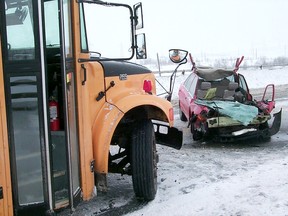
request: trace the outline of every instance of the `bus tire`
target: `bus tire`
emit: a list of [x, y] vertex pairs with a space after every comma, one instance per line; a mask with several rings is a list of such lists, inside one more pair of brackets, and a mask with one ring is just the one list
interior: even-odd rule
[[133, 186], [135, 194], [138, 199], [143, 199], [148, 201], [154, 199], [157, 191], [157, 163], [158, 158], [156, 150], [156, 145], [154, 129], [152, 122], [149, 120], [143, 120], [145, 121], [138, 122], [135, 127], [132, 135], [131, 156], [131, 160], [132, 176]]

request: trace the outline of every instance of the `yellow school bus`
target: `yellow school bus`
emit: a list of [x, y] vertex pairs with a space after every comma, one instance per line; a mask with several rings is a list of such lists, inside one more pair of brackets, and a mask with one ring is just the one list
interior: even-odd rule
[[141, 32], [143, 27], [143, 12], [141, 3], [131, 6], [120, 3], [110, 3], [94, 0], [6, 0], [0, 2], [0, 140], [0, 216], [53, 215], [65, 208], [69, 208], [73, 211], [79, 202], [91, 199], [97, 190], [106, 192], [107, 188], [107, 173], [112, 172], [131, 175], [136, 197], [147, 200], [154, 199], [157, 189], [157, 168], [158, 156], [155, 148], [156, 143], [180, 149], [182, 144], [182, 132], [173, 127], [173, 106], [166, 100], [156, 96], [155, 76], [148, 68], [132, 62], [133, 58], [145, 59], [147, 55], [145, 34]]

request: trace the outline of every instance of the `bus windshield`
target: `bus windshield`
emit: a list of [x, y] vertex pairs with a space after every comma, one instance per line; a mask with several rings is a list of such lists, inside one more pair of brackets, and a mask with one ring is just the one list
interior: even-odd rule
[[81, 24], [86, 27], [86, 34], [89, 50], [89, 52], [95, 52], [100, 53], [102, 57], [113, 58], [129, 58], [133, 55], [132, 42], [132, 25], [131, 21], [132, 11], [130, 7], [120, 6], [109, 6], [96, 4], [92, 4], [84, 3], [84, 10], [82, 19]]

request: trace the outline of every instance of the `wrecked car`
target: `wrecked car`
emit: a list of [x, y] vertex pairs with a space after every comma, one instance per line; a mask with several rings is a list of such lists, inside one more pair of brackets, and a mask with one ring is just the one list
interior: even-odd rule
[[[204, 67], [197, 67], [190, 53], [190, 59], [193, 65], [192, 72], [183, 83], [179, 86], [179, 100], [180, 120], [187, 121], [192, 133], [193, 140], [200, 140], [211, 139], [222, 142], [228, 142], [245, 139], [252, 138], [267, 140], [279, 131], [281, 123], [281, 116], [282, 108], [278, 113], [274, 112], [275, 104], [275, 89], [274, 84], [267, 85], [260, 101], [255, 100], [251, 94], [244, 76], [238, 73], [239, 67], [244, 58], [244, 56], [236, 60], [235, 68], [231, 69], [227, 69]], [[174, 51], [169, 49], [169, 55], [172, 62], [176, 62], [172, 58]], [[274, 120], [271, 124], [269, 120], [274, 116]], [[188, 51], [181, 50], [183, 53]]]

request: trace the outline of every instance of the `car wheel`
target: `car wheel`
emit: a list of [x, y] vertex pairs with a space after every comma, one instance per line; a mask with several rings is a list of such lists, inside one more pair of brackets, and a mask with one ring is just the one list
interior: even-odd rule
[[154, 200], [157, 190], [157, 168], [158, 156], [156, 150], [156, 145], [154, 129], [152, 122], [150, 120], [146, 120], [143, 122], [138, 122], [134, 129], [132, 137], [131, 150], [131, 160], [132, 176], [133, 186], [136, 197], [141, 199], [148, 200]]
[[179, 110], [180, 114], [179, 112], [180, 116], [180, 120], [186, 122], [187, 120], [186, 116], [185, 115], [181, 109], [179, 105]]
[[203, 135], [202, 133], [198, 131], [194, 131], [193, 133], [193, 137], [192, 135], [194, 141], [198, 141], [202, 139]]
[[203, 133], [200, 131], [196, 130], [194, 123], [192, 123], [191, 126], [191, 131], [193, 140], [196, 141], [201, 140], [203, 137]]
[[259, 127], [259, 128], [262, 132], [262, 134], [258, 137], [258, 141], [259, 140], [263, 142], [269, 142], [271, 140], [271, 136], [269, 132], [269, 127], [268, 122], [266, 122], [262, 124]]

